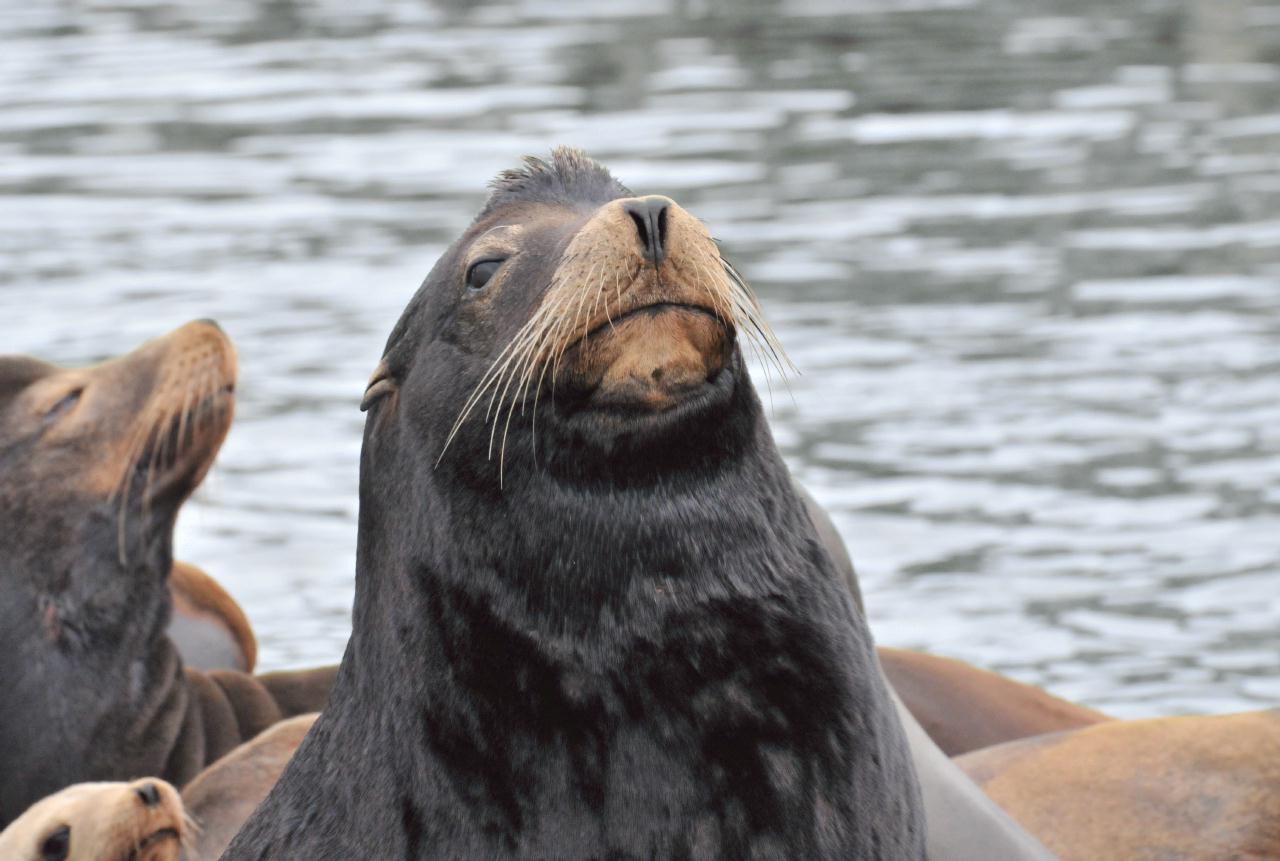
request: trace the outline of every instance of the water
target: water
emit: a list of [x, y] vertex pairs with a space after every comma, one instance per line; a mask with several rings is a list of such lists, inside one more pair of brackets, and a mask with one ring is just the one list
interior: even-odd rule
[[239, 416], [214, 477], [182, 517], [177, 549], [222, 579], [246, 607], [260, 635], [264, 669], [337, 660], [349, 631], [362, 390], [396, 316], [435, 258], [475, 211], [491, 174], [558, 142], [583, 145], [638, 191], [669, 193], [705, 220], [752, 282], [802, 374], [774, 395], [774, 429], [788, 461], [832, 511], [858, 562], [878, 640], [959, 656], [1122, 715], [1218, 711], [1275, 704], [1280, 546], [1280, 8], [1260, 0], [936, 0], [507, 2], [55, 2], [0, 2], [0, 348], [69, 363], [99, 360], [195, 317], [218, 317], [242, 351]]

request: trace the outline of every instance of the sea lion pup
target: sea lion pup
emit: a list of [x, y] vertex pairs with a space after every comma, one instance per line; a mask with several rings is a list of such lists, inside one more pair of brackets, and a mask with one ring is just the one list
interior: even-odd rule
[[176, 790], [165, 781], [148, 778], [128, 783], [81, 783], [66, 788], [36, 803], [0, 833], [0, 857], [7, 861], [176, 861], [189, 830], [182, 802]]
[[1107, 715], [1056, 697], [1041, 689], [953, 659], [924, 653], [880, 646], [877, 653], [891, 686], [934, 741], [949, 757], [1023, 738], [1080, 728], [1109, 720]]
[[181, 561], [174, 561], [168, 582], [173, 608], [167, 632], [182, 657], [185, 666], [200, 670], [229, 669], [251, 673], [256, 665], [257, 642], [251, 625], [242, 608], [216, 580], [198, 567]]
[[909, 753], [868, 634], [790, 482], [747, 374], [736, 335], [769, 336], [755, 305], [700, 224], [666, 197], [635, 198], [603, 169], [576, 151], [564, 149], [501, 176], [480, 216], [437, 263], [395, 327], [366, 399], [353, 631], [330, 702], [276, 785], [223, 858], [688, 858], [923, 859], [924, 823]]
[[1260, 861], [1280, 856], [1280, 710], [1236, 714], [1106, 722], [1084, 729], [1010, 743], [962, 756], [955, 761], [1002, 807], [1066, 861], [1131, 861], [1150, 858], [1165, 861]]
[[214, 759], [284, 716], [321, 709], [329, 683], [308, 673], [254, 677], [239, 673], [187, 671], [166, 633], [171, 608], [166, 582], [172, 563], [172, 531], [179, 508], [208, 471], [230, 424], [234, 402], [235, 356], [229, 341], [215, 324], [196, 321], [112, 361], [88, 369], [64, 369], [27, 357], [0, 357], [0, 692], [0, 828], [37, 800], [74, 783], [155, 775], [181, 785]]

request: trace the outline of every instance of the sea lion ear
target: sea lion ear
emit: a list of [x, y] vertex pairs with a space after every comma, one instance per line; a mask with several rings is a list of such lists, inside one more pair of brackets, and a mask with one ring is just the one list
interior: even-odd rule
[[391, 371], [385, 358], [378, 365], [371, 376], [363, 396], [360, 406], [362, 412], [368, 411], [373, 404], [381, 398], [395, 390], [397, 383], [392, 376]]

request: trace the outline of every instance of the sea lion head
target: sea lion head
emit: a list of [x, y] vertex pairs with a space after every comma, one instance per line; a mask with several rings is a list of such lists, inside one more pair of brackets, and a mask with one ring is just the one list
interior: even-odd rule
[[162, 780], [149, 778], [129, 783], [81, 783], [66, 788], [36, 803], [0, 833], [0, 856], [9, 861], [177, 861], [189, 828], [180, 796], [174, 787]]
[[165, 581], [172, 563], [172, 534], [179, 508], [208, 471], [232, 420], [236, 360], [229, 340], [215, 324], [194, 322], [125, 355], [88, 368], [62, 368], [28, 357], [0, 357], [0, 651], [0, 677], [7, 692], [0, 699], [0, 760], [31, 779], [0, 785], [0, 824], [32, 801], [83, 776], [87, 755], [123, 757], [129, 752], [101, 750], [109, 727], [123, 732], [127, 722], [112, 710], [144, 708], [144, 698], [172, 681], [173, 668], [162, 645], [170, 610]]
[[723, 426], [743, 389], [750, 389], [738, 335], [754, 336], [771, 356], [780, 353], [753, 297], [701, 222], [667, 196], [635, 196], [603, 168], [576, 150], [560, 148], [547, 160], [529, 158], [522, 169], [501, 173], [481, 214], [436, 264], [398, 324], [366, 394], [365, 405], [412, 422], [415, 439], [444, 468], [477, 471], [481, 462], [497, 464], [492, 471], [502, 480], [516, 462], [541, 465], [559, 475], [598, 470], [601, 459], [619, 465], [678, 440], [682, 449], [697, 448], [698, 428], [718, 428], [722, 444], [730, 438]]
[[29, 357], [0, 357], [0, 530], [7, 538], [0, 550], [6, 591], [23, 586], [48, 599], [47, 625], [58, 627], [60, 610], [99, 593], [119, 571], [151, 566], [167, 575], [172, 529], [179, 508], [206, 474], [228, 430], [233, 412], [236, 361], [230, 342], [216, 324], [196, 321], [125, 355], [88, 368], [61, 368]]

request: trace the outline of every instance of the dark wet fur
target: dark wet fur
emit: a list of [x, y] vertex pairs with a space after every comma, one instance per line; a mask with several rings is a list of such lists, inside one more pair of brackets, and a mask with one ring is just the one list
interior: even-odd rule
[[[152, 645], [161, 642], [169, 614], [164, 581], [171, 555], [172, 512], [156, 512], [157, 529], [132, 529], [127, 532], [128, 571], [119, 563], [118, 506], [106, 499], [90, 499], [75, 490], [75, 468], [90, 453], [76, 450], [41, 460], [33, 455], [44, 426], [17, 433], [7, 409], [20, 391], [55, 368], [26, 358], [0, 358], [0, 440], [0, 523], [9, 525], [0, 539], [0, 755], [0, 828], [33, 802], [74, 782], [138, 776], [162, 772], [166, 760], [142, 734], [140, 715], [165, 710], [167, 703], [150, 699], [148, 691], [167, 690], [180, 668], [170, 652]], [[149, 382], [139, 379], [139, 405]]]
[[[171, 610], [166, 580], [172, 563], [172, 534], [179, 507], [191, 487], [178, 482], [145, 502], [154, 446], [139, 451], [139, 467], [124, 472], [128, 493], [90, 493], [83, 489], [83, 471], [107, 457], [98, 438], [72, 438], [58, 445], [45, 444], [52, 425], [19, 411], [17, 400], [27, 387], [59, 369], [24, 357], [0, 357], [0, 829], [44, 796], [78, 782], [160, 776], [179, 786], [215, 757], [289, 712], [276, 693], [291, 684], [291, 678], [255, 678], [241, 674], [185, 672], [178, 654], [165, 633]], [[140, 414], [157, 381], [155, 364], [139, 363], [110, 384], [113, 409], [123, 418]], [[298, 703], [302, 711], [315, 710], [328, 692], [327, 677], [314, 686], [318, 696]]]
[[[462, 401], [490, 358], [460, 349], [453, 249], [438, 264], [394, 331], [387, 355], [401, 388], [371, 409], [363, 443], [355, 624], [331, 703], [273, 791], [223, 857], [231, 859], [725, 858], [922, 859], [923, 816], [904, 738], [878, 673], [867, 628], [818, 538], [772, 441], [739, 354], [727, 372], [737, 385], [680, 431], [607, 434], [573, 418], [575, 404], [557, 399], [554, 421], [540, 417], [535, 441], [528, 415], [516, 419], [501, 492], [483, 421], [469, 423], [437, 467], [435, 458]], [[519, 192], [507, 189], [494, 214], [519, 203]], [[574, 188], [571, 177], [537, 187]]]

